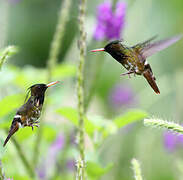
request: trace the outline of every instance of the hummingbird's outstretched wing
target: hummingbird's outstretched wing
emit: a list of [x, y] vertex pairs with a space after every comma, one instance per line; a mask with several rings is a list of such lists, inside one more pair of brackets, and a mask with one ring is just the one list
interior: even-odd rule
[[141, 50], [145, 47], [150, 44], [150, 42], [157, 38], [157, 34], [156, 36], [154, 36], [144, 42], [140, 43], [137, 44], [132, 47], [133, 48], [139, 50]]
[[157, 94], [161, 94], [160, 93], [159, 89], [155, 81], [155, 79], [152, 74], [152, 73], [148, 68], [145, 72], [144, 70], [143, 76], [145, 77], [149, 84]]
[[178, 36], [174, 36], [174, 37], [163, 40], [157, 41], [159, 42], [149, 43], [145, 43], [147, 44], [143, 47], [142, 48], [140, 51], [144, 59], [145, 59], [150, 56], [166, 48], [175, 43], [182, 38], [182, 35], [176, 35]]

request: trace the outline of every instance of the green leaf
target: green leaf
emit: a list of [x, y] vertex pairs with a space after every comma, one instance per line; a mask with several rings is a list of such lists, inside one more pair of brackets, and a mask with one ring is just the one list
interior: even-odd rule
[[88, 175], [89, 176], [93, 178], [100, 178], [100, 177], [110, 171], [113, 166], [113, 165], [112, 163], [108, 164], [105, 168], [101, 167], [101, 165], [95, 162], [88, 161], [86, 166], [86, 170]]
[[25, 127], [23, 128], [22, 128], [17, 131], [15, 136], [19, 143], [20, 142], [26, 140], [30, 137], [35, 133], [36, 133], [37, 129], [38, 131], [37, 127], [34, 127], [34, 128], [33, 132], [31, 127]]
[[68, 107], [62, 107], [62, 108], [57, 110], [56, 112], [61, 115], [65, 118], [71, 121], [74, 125], [78, 126], [78, 113], [74, 108]]
[[132, 110], [125, 113], [125, 114], [114, 119], [114, 123], [116, 124], [118, 128], [120, 128], [131, 123], [136, 121], [141, 120], [147, 117], [148, 115], [145, 111], [139, 110]]
[[14, 95], [6, 96], [5, 98], [0, 101], [0, 110], [1, 108], [0, 114], [0, 118], [8, 114], [16, 108], [20, 107], [20, 106], [23, 101], [23, 99], [22, 94], [16, 94]]
[[[10, 123], [9, 121], [5, 122], [4, 119], [0, 124], [0, 129], [4, 129], [9, 128], [11, 124]], [[12, 120], [11, 118], [10, 120]]]
[[[36, 134], [37, 131], [39, 131], [39, 127], [34, 127], [34, 128], [33, 132], [31, 127], [23, 127], [25, 128], [21, 128], [16, 134], [16, 137], [19, 142], [26, 140], [30, 137], [31, 137], [35, 134]], [[47, 124], [45, 126], [44, 124], [43, 131], [43, 136], [45, 141], [48, 142], [52, 142], [55, 138], [57, 133], [55, 128]]]
[[[76, 109], [69, 107], [64, 107], [62, 108], [57, 110], [56, 112], [61, 115], [65, 118], [69, 120], [76, 126], [78, 126], [78, 113]], [[92, 136], [96, 127], [94, 124], [85, 117], [84, 119], [85, 123], [85, 127], [86, 131], [88, 134], [88, 135]]]
[[[32, 84], [39, 83], [43, 83], [47, 81], [47, 70], [42, 68], [37, 68], [30, 66], [29, 66], [22, 69], [14, 69], [15, 73], [16, 73], [16, 77], [14, 83], [18, 84], [17, 85], [22, 87], [25, 88], [25, 84], [29, 85], [30, 87]], [[71, 65], [66, 65], [60, 64], [62, 65], [58, 65], [53, 72], [53, 79], [58, 80], [62, 78], [72, 77], [76, 75], [76, 70], [75, 66]], [[36, 75], [40, 74], [39, 75], [39, 76]]]
[[[14, 174], [13, 177], [14, 180], [31, 180], [33, 179], [29, 177], [24, 175], [25, 176], [18, 174]], [[11, 178], [10, 177], [10, 179], [11, 179]]]
[[76, 67], [73, 65], [59, 64], [61, 65], [56, 65], [58, 66], [54, 69], [53, 74], [53, 78], [58, 78], [63, 77], [61, 78], [70, 77], [76, 76]]
[[[33, 84], [39, 83], [43, 83], [47, 81], [46, 80], [47, 74], [45, 69], [37, 68], [31, 67], [33, 66], [30, 66], [26, 67], [22, 69], [16, 69], [16, 78], [14, 82], [18, 85], [24, 88], [26, 84], [27, 86], [26, 89], [27, 88]], [[38, 75], [39, 73], [39, 77]]]
[[18, 52], [18, 48], [15, 46], [9, 46], [0, 51], [0, 70], [1, 70], [3, 63], [10, 57]]

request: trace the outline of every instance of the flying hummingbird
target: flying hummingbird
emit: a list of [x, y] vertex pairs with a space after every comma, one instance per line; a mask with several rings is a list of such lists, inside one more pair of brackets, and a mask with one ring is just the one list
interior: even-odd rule
[[157, 94], [161, 94], [160, 93], [159, 89], [155, 81], [156, 80], [154, 76], [150, 65], [147, 61], [146, 58], [164, 49], [173, 44], [182, 38], [182, 35], [178, 35], [164, 40], [162, 40], [155, 42], [151, 42], [156, 38], [154, 37], [142, 43], [136, 44], [135, 46], [129, 47], [123, 44], [124, 43], [120, 40], [113, 41], [108, 44], [103, 48], [92, 50], [90, 51], [94, 52], [103, 51], [107, 52], [116, 60], [126, 68], [129, 71], [120, 75], [124, 76], [122, 75], [128, 75], [132, 74], [136, 75], [143, 75], [146, 79], [150, 85]]
[[[3, 145], [4, 146], [6, 145], [10, 138], [20, 127], [24, 127], [27, 126], [32, 127], [32, 131], [35, 125], [37, 128], [38, 126], [39, 121], [38, 120], [41, 114], [42, 107], [44, 102], [45, 90], [46, 92], [47, 88], [53, 85], [58, 83], [60, 81], [56, 81], [45, 85], [47, 84], [35, 84], [28, 88], [29, 92], [27, 94], [25, 101], [27, 100], [27, 102], [19, 108], [13, 120], [7, 137]], [[27, 99], [30, 91], [31, 94], [28, 100]]]

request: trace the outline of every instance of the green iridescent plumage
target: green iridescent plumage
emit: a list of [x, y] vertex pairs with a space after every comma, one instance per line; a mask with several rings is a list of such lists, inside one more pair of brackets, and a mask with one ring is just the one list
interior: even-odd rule
[[129, 47], [123, 44], [123, 41], [118, 40], [114, 41], [113, 41], [108, 44], [103, 48], [94, 50], [91, 51], [94, 52], [101, 51], [105, 51], [107, 52], [116, 60], [125, 67], [128, 71], [128, 72], [121, 74], [124, 75], [128, 75], [132, 74], [143, 75], [146, 79], [155, 92], [159, 94], [160, 92], [156, 83], [155, 80], [151, 67], [147, 61], [146, 58], [164, 49], [173, 44], [182, 38], [182, 35], [178, 35], [171, 38], [155, 42], [151, 42], [156, 38], [154, 37], [153, 37], [144, 42], [136, 44], [135, 46]]

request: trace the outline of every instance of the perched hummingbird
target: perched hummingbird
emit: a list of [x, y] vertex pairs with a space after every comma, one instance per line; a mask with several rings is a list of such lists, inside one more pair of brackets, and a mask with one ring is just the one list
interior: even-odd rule
[[[27, 102], [19, 108], [13, 120], [7, 137], [3, 145], [4, 147], [10, 138], [20, 127], [24, 127], [27, 126], [32, 127], [32, 131], [34, 126], [38, 127], [38, 123], [39, 123], [38, 119], [39, 119], [44, 101], [45, 92], [47, 88], [53, 85], [58, 83], [60, 81], [57, 81], [47, 84], [35, 84], [28, 88], [29, 92], [27, 94], [25, 101], [27, 100]], [[30, 91], [31, 93], [31, 94], [28, 100], [27, 99]]]
[[157, 94], [160, 94], [160, 92], [157, 85], [155, 81], [156, 80], [154, 76], [150, 65], [147, 61], [146, 58], [164, 49], [173, 44], [182, 38], [182, 35], [178, 35], [164, 40], [162, 40], [155, 42], [151, 42], [156, 38], [154, 37], [144, 42], [131, 47], [129, 47], [123, 44], [123, 42], [119, 40], [113, 41], [108, 44], [103, 48], [92, 50], [91, 51], [93, 52], [104, 51], [108, 52], [111, 56], [125, 67], [125, 68], [129, 71], [120, 75], [129, 75], [133, 73], [135, 75], [143, 75], [146, 79], [150, 85]]

